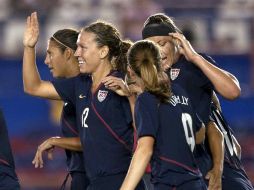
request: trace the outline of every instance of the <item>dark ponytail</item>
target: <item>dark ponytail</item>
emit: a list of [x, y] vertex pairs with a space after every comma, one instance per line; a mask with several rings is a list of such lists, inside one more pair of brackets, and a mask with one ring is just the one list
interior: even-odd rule
[[123, 41], [120, 43], [119, 50], [119, 55], [116, 55], [116, 58], [114, 62], [114, 66], [117, 70], [122, 72], [125, 73], [127, 72], [127, 53], [132, 44], [132, 42], [130, 41]]
[[111, 24], [103, 21], [97, 21], [82, 29], [82, 31], [90, 32], [95, 34], [96, 35], [95, 40], [97, 43], [98, 47], [107, 46], [108, 46], [109, 50], [108, 57], [109, 61], [112, 63], [114, 68], [122, 72], [126, 73], [127, 65], [127, 61], [126, 54], [131, 45], [131, 41], [122, 41], [120, 35], [119, 31]]

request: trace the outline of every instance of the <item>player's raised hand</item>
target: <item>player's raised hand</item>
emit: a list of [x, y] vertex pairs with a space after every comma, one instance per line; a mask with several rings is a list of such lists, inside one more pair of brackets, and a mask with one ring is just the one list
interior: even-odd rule
[[105, 77], [102, 81], [102, 82], [105, 86], [107, 88], [114, 91], [115, 92], [121, 96], [130, 96], [131, 94], [128, 87], [124, 81], [123, 80], [123, 79], [117, 77], [109, 76], [107, 77]]
[[198, 55], [199, 57], [199, 54], [195, 51], [190, 43], [185, 37], [183, 34], [179, 33], [169, 33], [169, 36], [171, 36], [174, 44], [176, 45], [177, 49], [178, 50], [180, 54], [184, 55], [187, 60], [191, 62], [193, 62]]
[[38, 40], [39, 34], [39, 25], [37, 16], [37, 12], [33, 12], [30, 16], [27, 17], [26, 26], [25, 25], [25, 30], [23, 38], [23, 44], [25, 47], [29, 47], [31, 48], [35, 47], [36, 44]]

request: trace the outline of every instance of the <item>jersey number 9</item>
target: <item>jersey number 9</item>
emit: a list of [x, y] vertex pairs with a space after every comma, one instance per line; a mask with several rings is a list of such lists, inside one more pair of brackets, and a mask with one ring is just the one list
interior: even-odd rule
[[182, 113], [182, 122], [183, 126], [186, 139], [187, 143], [190, 147], [191, 151], [193, 152], [193, 151], [195, 147], [195, 139], [193, 131], [193, 127], [192, 124], [193, 124], [191, 115], [187, 113]]

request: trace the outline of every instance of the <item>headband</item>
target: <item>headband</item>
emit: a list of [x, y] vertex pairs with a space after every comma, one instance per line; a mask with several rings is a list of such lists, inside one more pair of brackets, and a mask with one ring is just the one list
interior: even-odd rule
[[169, 33], [175, 33], [176, 31], [176, 29], [171, 25], [163, 23], [157, 24], [157, 23], [155, 24], [150, 24], [145, 26], [142, 31], [142, 35], [143, 39], [145, 39], [149, 37], [158, 36], [168, 36]]
[[62, 45], [67, 48], [69, 48], [73, 50], [73, 49], [63, 43], [56, 38], [57, 37], [52, 36], [53, 39], [58, 43]]

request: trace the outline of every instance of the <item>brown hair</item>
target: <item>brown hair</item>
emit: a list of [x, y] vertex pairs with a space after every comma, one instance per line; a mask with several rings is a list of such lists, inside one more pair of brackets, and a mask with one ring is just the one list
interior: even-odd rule
[[97, 21], [82, 29], [82, 31], [90, 32], [95, 34], [96, 36], [95, 40], [97, 43], [99, 47], [106, 46], [108, 46], [109, 50], [108, 58], [109, 57], [110, 62], [114, 57], [114, 61], [113, 66], [119, 71], [126, 73], [127, 67], [127, 57], [126, 55], [128, 50], [131, 46], [132, 45], [131, 41], [124, 41], [121, 39], [119, 31], [111, 24], [103, 21]]
[[143, 80], [145, 86], [145, 90], [156, 96], [160, 101], [161, 102], [168, 102], [171, 95], [170, 82], [165, 72], [164, 73], [161, 67], [161, 58], [160, 54], [159, 49], [156, 44], [151, 41], [143, 40], [140, 41], [138, 41], [129, 49], [128, 56], [128, 62], [131, 68], [137, 75], [139, 77]]
[[75, 51], [77, 48], [77, 44], [76, 44], [79, 33], [79, 31], [72, 29], [61, 29], [63, 30], [59, 30], [53, 34], [53, 35], [50, 39], [50, 40], [55, 42], [56, 46], [63, 52], [67, 47]]

